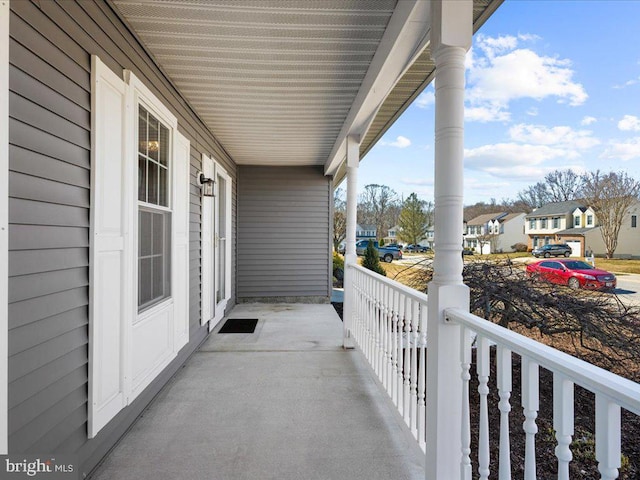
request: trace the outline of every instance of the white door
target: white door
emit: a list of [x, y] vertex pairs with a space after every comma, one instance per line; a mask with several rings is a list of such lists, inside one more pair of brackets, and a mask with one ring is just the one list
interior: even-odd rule
[[231, 295], [230, 285], [231, 281], [231, 192], [232, 188], [230, 175], [216, 162], [215, 167], [214, 226], [214, 325], [222, 318]]
[[214, 179], [214, 197], [203, 197], [202, 206], [202, 324], [209, 322], [209, 330], [213, 329], [218, 322], [224, 316], [224, 312], [231, 295], [230, 287], [231, 283], [231, 178], [219, 164], [207, 156], [203, 154], [203, 172], [206, 177]]
[[581, 255], [581, 242], [579, 241], [568, 241], [566, 242], [569, 247], [571, 247], [572, 251], [571, 257], [580, 257]]

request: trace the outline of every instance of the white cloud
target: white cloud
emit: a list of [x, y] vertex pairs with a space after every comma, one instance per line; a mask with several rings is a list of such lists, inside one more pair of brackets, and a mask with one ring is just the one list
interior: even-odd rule
[[476, 40], [476, 49], [466, 62], [468, 69], [468, 84], [467, 97], [470, 111], [486, 112], [501, 113], [493, 116], [476, 114], [467, 116], [467, 120], [488, 121], [502, 121], [509, 116], [508, 108], [510, 102], [525, 98], [540, 100], [550, 97], [555, 97], [559, 103], [567, 103], [572, 106], [582, 105], [588, 97], [583, 85], [573, 81], [574, 72], [570, 60], [540, 55], [528, 48], [518, 48], [519, 42], [535, 40], [540, 37], [523, 33], [517, 37], [511, 36], [489, 37], [479, 35]]
[[495, 57], [495, 55], [501, 53], [515, 49], [518, 43], [518, 38], [514, 36], [508, 35], [496, 37], [489, 37], [481, 34], [478, 35], [476, 45], [489, 57]]
[[585, 150], [600, 144], [600, 141], [592, 136], [592, 132], [588, 130], [574, 130], [568, 126], [561, 126], [549, 127], [541, 125], [535, 125], [519, 124], [512, 126], [509, 130], [509, 136], [515, 141], [525, 143], [531, 143], [537, 145], [553, 145], [570, 150]]
[[399, 148], [405, 148], [411, 145], [411, 140], [403, 136], [398, 136], [395, 141], [391, 142], [383, 141], [382, 140], [379, 145], [388, 146]]
[[640, 81], [640, 77], [637, 77], [639, 78], [629, 80], [623, 83], [624, 84], [619, 84], [613, 85], [613, 87], [611, 88], [618, 89], [622, 89], [639, 83]]
[[597, 120], [595, 117], [591, 116], [585, 116], [581, 121], [581, 125], [586, 126], [590, 125], [596, 122]]
[[470, 73], [470, 87], [469, 96], [472, 101], [491, 102], [506, 105], [511, 101], [522, 98], [532, 98], [538, 100], [551, 96], [557, 97], [562, 101], [566, 101], [572, 106], [582, 105], [588, 97], [582, 85], [572, 81], [573, 71], [570, 67], [570, 61], [549, 57], [543, 57], [528, 49], [519, 49], [498, 57], [492, 58], [486, 66], [474, 68]]
[[430, 187], [434, 186], [434, 180], [432, 179], [413, 179], [405, 178], [401, 180], [403, 184], [409, 185], [420, 186], [430, 186]]
[[622, 119], [617, 124], [618, 128], [623, 131], [640, 131], [640, 118], [636, 116], [630, 115], [624, 115]]
[[627, 161], [640, 158], [640, 136], [623, 141], [611, 141], [609, 145], [601, 155], [600, 158]]
[[464, 112], [464, 118], [468, 121], [476, 121], [484, 123], [497, 121], [508, 122], [511, 118], [509, 112], [502, 109], [496, 105], [489, 105], [487, 106], [480, 106], [474, 107], [466, 106]]
[[416, 105], [420, 108], [427, 108], [435, 103], [435, 93], [432, 91], [425, 91], [419, 95], [416, 101]]
[[532, 116], [538, 116], [538, 114], [539, 112], [537, 107], [530, 107], [526, 112], [527, 115]]
[[471, 149], [465, 149], [464, 153], [466, 162], [465, 165], [473, 169], [483, 170], [487, 167], [506, 167], [515, 166], [538, 165], [548, 160], [566, 156], [571, 153], [564, 149], [551, 147], [547, 145], [538, 145], [511, 143], [499, 143], [497, 144], [485, 145]]

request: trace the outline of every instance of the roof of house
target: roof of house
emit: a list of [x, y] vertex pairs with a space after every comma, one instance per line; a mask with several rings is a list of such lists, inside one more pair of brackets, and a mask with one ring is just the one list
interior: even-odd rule
[[495, 212], [497, 213], [492, 213], [480, 215], [467, 222], [467, 225], [483, 225], [495, 219], [501, 219], [508, 214], [505, 212]]
[[508, 214], [505, 216], [498, 219], [500, 221], [498, 222], [504, 223], [516, 218], [526, 214], [523, 212], [519, 212], [517, 213], [512, 213]]
[[527, 215], [526, 218], [530, 218], [535, 217], [551, 215], [563, 215], [568, 214], [573, 212], [576, 208], [583, 207], [583, 203], [575, 200], [559, 202], [554, 202], [546, 204], [536, 209], [532, 212]]
[[359, 230], [364, 231], [374, 231], [376, 230], [376, 226], [371, 224], [358, 224]]
[[590, 232], [593, 232], [594, 230], [599, 228], [599, 226], [595, 227], [583, 228], [573, 228], [567, 229], [560, 231], [554, 233], [557, 235], [583, 235]]

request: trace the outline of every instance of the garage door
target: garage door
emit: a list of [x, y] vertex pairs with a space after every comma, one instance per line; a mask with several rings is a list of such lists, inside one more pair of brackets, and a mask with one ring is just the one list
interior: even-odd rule
[[580, 257], [581, 255], [581, 242], [579, 241], [567, 241], [568, 246], [571, 247], [572, 251], [571, 257]]

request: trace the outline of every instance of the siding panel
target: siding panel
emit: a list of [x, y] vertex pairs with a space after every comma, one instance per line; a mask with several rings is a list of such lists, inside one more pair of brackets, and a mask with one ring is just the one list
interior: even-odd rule
[[[95, 53], [119, 76], [124, 68], [133, 71], [164, 103], [178, 117], [178, 129], [191, 141], [191, 156], [189, 265], [190, 293], [189, 302], [190, 344], [167, 370], [173, 371], [204, 338], [207, 329], [200, 326], [200, 244], [201, 195], [196, 182], [202, 152], [215, 157], [232, 176], [232, 214], [236, 212], [237, 185], [235, 164], [106, 2], [87, 0], [83, 2], [27, 1], [11, 2], [10, 45], [10, 165], [9, 342], [11, 346], [9, 395], [11, 434], [9, 440], [10, 452], [65, 452], [77, 454], [84, 474], [88, 472], [116, 441], [155, 393], [146, 393], [93, 440], [87, 440], [88, 290], [91, 102], [90, 59]], [[156, 392], [169, 377], [164, 373], [150, 388]], [[233, 257], [232, 299], [229, 308], [235, 303], [235, 261]], [[234, 217], [232, 228], [235, 236], [236, 222]], [[235, 237], [232, 242], [235, 258]]]
[[244, 301], [266, 297], [293, 297], [301, 300], [320, 297], [325, 299], [329, 298], [329, 263], [330, 184], [320, 168], [312, 167], [256, 167], [240, 166], [239, 171], [237, 246], [238, 264], [237, 280], [238, 298]]

